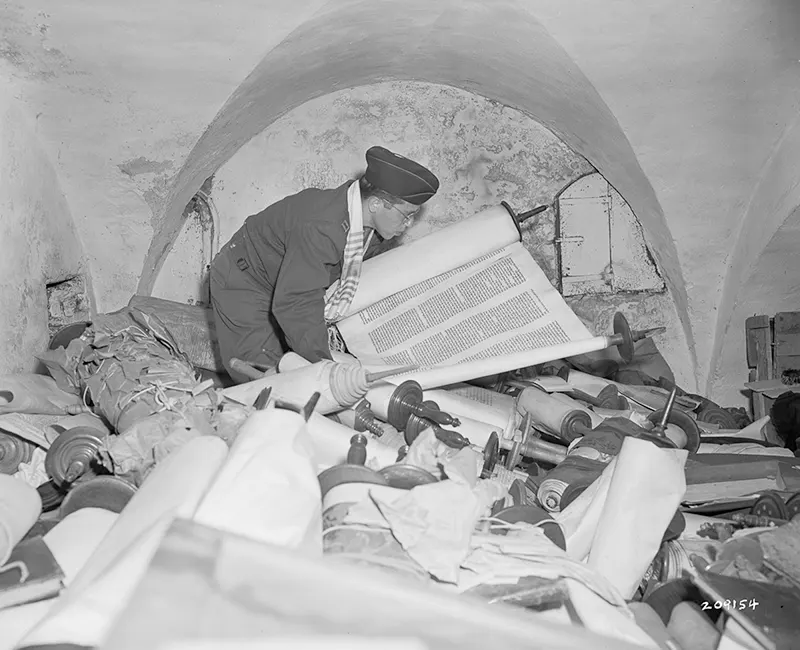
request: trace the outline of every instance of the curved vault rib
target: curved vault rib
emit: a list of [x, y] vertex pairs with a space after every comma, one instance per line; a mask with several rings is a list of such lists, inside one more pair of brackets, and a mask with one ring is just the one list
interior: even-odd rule
[[146, 258], [138, 290], [149, 295], [161, 266], [183, 225], [182, 210], [196, 190], [243, 145], [284, 114], [310, 100], [338, 90], [389, 80], [419, 81], [456, 87], [487, 97], [528, 114], [555, 133], [574, 150], [587, 158], [627, 201], [642, 224], [650, 246], [672, 294], [683, 328], [692, 362], [696, 369], [694, 337], [688, 315], [688, 299], [675, 244], [656, 196], [617, 120], [585, 75], [547, 31], [517, 0], [495, 0], [490, 4], [477, 0], [408, 0], [401, 5], [390, 0], [341, 0], [329, 3], [272, 49], [227, 101], [194, 148], [174, 180]]
[[732, 252], [728, 259], [728, 266], [718, 304], [716, 326], [706, 390], [710, 392], [716, 382], [722, 358], [725, 335], [732, 322], [738, 294], [755, 269], [759, 258], [778, 230], [787, 220], [800, 203], [800, 115], [797, 116], [776, 145], [774, 152], [765, 166], [760, 179], [753, 192]]

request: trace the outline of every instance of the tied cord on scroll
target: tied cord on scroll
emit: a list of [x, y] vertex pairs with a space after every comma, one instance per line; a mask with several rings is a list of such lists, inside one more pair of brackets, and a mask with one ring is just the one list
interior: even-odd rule
[[[360, 283], [349, 313], [336, 324], [350, 352], [367, 367], [414, 366], [420, 369], [449, 367], [475, 360], [496, 357], [587, 340], [593, 337], [552, 285], [524, 247], [513, 219], [503, 207], [488, 210], [364, 262]], [[416, 371], [397, 379], [414, 378]]]

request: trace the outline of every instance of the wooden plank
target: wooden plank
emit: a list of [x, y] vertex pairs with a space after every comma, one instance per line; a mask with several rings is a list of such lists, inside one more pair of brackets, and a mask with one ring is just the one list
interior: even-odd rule
[[776, 358], [779, 357], [791, 356], [800, 357], [800, 334], [796, 334], [778, 333], [776, 330], [775, 337], [775, 354]]
[[800, 312], [778, 312], [774, 318], [774, 325], [776, 333], [780, 332], [783, 333], [800, 335]]
[[[746, 340], [747, 362], [752, 371], [750, 375], [750, 381], [758, 381], [773, 378], [773, 358], [771, 325], [769, 316], [763, 315], [758, 315], [746, 319], [745, 325], [746, 329]], [[759, 419], [768, 414], [767, 406], [763, 395], [751, 392], [751, 409], [754, 419]]]
[[775, 361], [775, 369], [774, 373], [776, 378], [783, 380], [784, 373], [790, 371], [795, 371], [791, 373], [796, 379], [798, 372], [800, 369], [800, 356], [780, 355], [782, 356], [776, 356]]
[[757, 330], [770, 329], [770, 318], [764, 314], [747, 318], [745, 323], [747, 348], [746, 346], [748, 368], [757, 368], [759, 357], [756, 342], [759, 338], [765, 335]]
[[774, 343], [775, 377], [779, 379], [785, 370], [800, 370], [800, 312], [780, 312], [775, 315], [774, 322]]
[[[750, 403], [752, 416], [754, 420], [758, 420], [764, 417], [765, 414], [764, 409], [764, 401], [763, 396], [752, 391], [751, 390]], [[754, 367], [749, 370], [749, 382], [757, 381], [757, 371]]]
[[770, 379], [774, 378], [774, 363], [771, 327], [755, 330], [756, 342], [755, 340], [757, 360], [756, 368], [760, 379]]

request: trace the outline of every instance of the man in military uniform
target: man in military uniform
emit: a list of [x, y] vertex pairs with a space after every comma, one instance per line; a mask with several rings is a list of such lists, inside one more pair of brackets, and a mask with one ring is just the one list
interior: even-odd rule
[[286, 198], [249, 217], [214, 259], [210, 273], [211, 302], [216, 324], [216, 334], [224, 366], [235, 382], [240, 383], [249, 379], [229, 366], [232, 358], [237, 358], [261, 368], [275, 366], [283, 353], [290, 349], [312, 362], [331, 358], [327, 323], [344, 313], [357, 287], [361, 264], [375, 250], [374, 231], [383, 241], [398, 236], [410, 226], [421, 205], [435, 194], [440, 184], [436, 176], [418, 163], [380, 147], [372, 147], [366, 152], [367, 167], [363, 176], [333, 189], [307, 189]]

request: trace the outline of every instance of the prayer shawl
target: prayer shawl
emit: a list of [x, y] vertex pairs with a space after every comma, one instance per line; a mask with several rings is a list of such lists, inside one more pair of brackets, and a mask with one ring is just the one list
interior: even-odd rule
[[342, 272], [340, 278], [326, 291], [324, 315], [328, 324], [329, 346], [332, 351], [344, 352], [345, 345], [334, 323], [344, 317], [347, 313], [358, 288], [364, 254], [369, 244], [374, 231], [371, 231], [365, 242], [363, 230], [363, 221], [361, 195], [358, 181], [352, 183], [348, 191], [348, 209], [350, 226], [343, 254]]
[[333, 323], [344, 317], [347, 313], [358, 288], [364, 254], [372, 237], [372, 231], [365, 241], [363, 229], [363, 220], [360, 190], [358, 182], [353, 182], [348, 191], [348, 207], [350, 226], [343, 254], [342, 272], [340, 278], [326, 291], [324, 315], [327, 323]]

